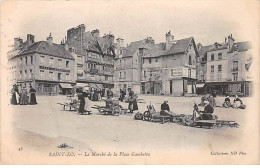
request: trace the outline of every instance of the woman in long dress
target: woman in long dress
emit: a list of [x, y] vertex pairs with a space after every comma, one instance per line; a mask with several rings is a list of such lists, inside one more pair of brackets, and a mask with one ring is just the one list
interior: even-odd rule
[[129, 96], [129, 103], [128, 108], [130, 111], [130, 113], [133, 113], [133, 111], [138, 110], [137, 100], [135, 99], [137, 99], [134, 93], [131, 89], [132, 88], [128, 88]]
[[26, 87], [24, 86], [21, 91], [20, 101], [20, 105], [27, 105], [28, 104], [27, 91]]
[[37, 104], [36, 95], [36, 90], [31, 86], [30, 85], [30, 90], [29, 91], [30, 95], [30, 99], [29, 103], [30, 105], [34, 105]]
[[[12, 96], [11, 99], [11, 104], [16, 105], [18, 104], [17, 100], [16, 93], [18, 90], [17, 86], [15, 85], [13, 85], [13, 87], [11, 91]], [[16, 90], [16, 88], [17, 88], [17, 89]]]

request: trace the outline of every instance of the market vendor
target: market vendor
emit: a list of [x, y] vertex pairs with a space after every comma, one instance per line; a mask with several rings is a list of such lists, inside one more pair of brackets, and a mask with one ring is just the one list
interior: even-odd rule
[[163, 104], [161, 104], [161, 108], [160, 115], [171, 115], [169, 114], [170, 110], [169, 105], [168, 106], [168, 101], [166, 100], [165, 99]]
[[212, 114], [214, 111], [214, 109], [212, 105], [207, 101], [204, 102], [206, 105], [204, 109], [204, 111], [199, 111], [202, 113], [201, 116], [203, 120], [212, 120], [213, 118]]
[[223, 106], [223, 107], [227, 108], [232, 107], [232, 104], [231, 104], [229, 96], [227, 96], [224, 101]]

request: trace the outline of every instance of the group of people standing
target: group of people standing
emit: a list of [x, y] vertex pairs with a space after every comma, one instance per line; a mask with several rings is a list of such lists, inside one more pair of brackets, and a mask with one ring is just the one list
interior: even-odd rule
[[14, 84], [12, 89], [11, 92], [11, 104], [14, 105], [25, 105], [30, 104], [28, 105], [33, 105], [37, 104], [36, 95], [36, 91], [30, 84], [29, 90], [28, 92], [25, 86], [22, 86], [22, 88], [23, 89], [19, 90], [18, 85]]

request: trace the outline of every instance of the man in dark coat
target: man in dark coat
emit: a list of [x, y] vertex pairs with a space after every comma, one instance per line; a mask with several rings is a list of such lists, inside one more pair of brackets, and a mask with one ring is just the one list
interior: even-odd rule
[[30, 99], [29, 103], [30, 105], [34, 105], [37, 104], [36, 95], [36, 90], [31, 86], [30, 85], [30, 90], [29, 91], [30, 95]]
[[129, 103], [128, 108], [130, 111], [130, 113], [133, 113], [133, 111], [138, 110], [138, 106], [137, 102], [136, 98], [137, 99], [134, 93], [131, 89], [132, 88], [128, 88], [129, 96]]

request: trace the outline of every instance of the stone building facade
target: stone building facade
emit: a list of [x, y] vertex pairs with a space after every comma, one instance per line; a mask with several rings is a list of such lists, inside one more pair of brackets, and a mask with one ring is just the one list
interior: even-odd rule
[[115, 56], [115, 49], [116, 47], [114, 41], [114, 36], [110, 33], [106, 34], [102, 37], [100, 37], [98, 29], [90, 31], [85, 32], [85, 25], [82, 24], [77, 27], [72, 28], [67, 31], [67, 40], [65, 36], [64, 46], [68, 49], [75, 59], [75, 73], [74, 77], [77, 84], [83, 83], [87, 84], [92, 85], [101, 89], [107, 88], [109, 87], [113, 87], [113, 80], [114, 62], [113, 60]]
[[[18, 44], [17, 42], [17, 38], [14, 39], [14, 49], [8, 52], [10, 75], [9, 79], [11, 84], [19, 84], [20, 88], [25, 86], [28, 90], [30, 85], [36, 88], [37, 94], [44, 95], [49, 95], [61, 93], [66, 94], [66, 92], [71, 92], [72, 84], [74, 84], [74, 59], [70, 53], [61, 45], [53, 43], [53, 38], [50, 34], [46, 41], [34, 42], [34, 36], [29, 34], [27, 37], [27, 41], [23, 43], [21, 39], [20, 39]], [[15, 51], [15, 54], [12, 52], [11, 51]]]

